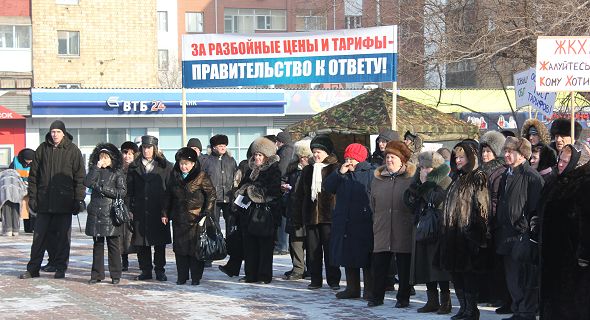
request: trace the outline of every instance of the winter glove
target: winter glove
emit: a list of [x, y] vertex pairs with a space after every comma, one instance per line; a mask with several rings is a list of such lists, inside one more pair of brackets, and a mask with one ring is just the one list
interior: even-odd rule
[[80, 200], [81, 201], [76, 201], [74, 205], [73, 215], [76, 215], [81, 212], [85, 211], [86, 207], [86, 205], [84, 201]]
[[248, 195], [247, 193], [244, 193], [242, 201], [242, 203], [247, 204], [252, 201]]

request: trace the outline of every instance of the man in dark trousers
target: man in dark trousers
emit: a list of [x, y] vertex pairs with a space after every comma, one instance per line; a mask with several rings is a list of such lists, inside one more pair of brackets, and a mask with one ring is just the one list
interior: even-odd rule
[[[127, 173], [127, 194], [130, 203], [129, 209], [133, 217], [135, 234], [132, 244], [136, 247], [141, 274], [137, 276], [135, 280], [147, 280], [152, 279], [152, 270], [154, 270], [158, 281], [167, 281], [165, 270], [166, 261], [165, 252], [166, 245], [171, 243], [170, 223], [163, 224], [161, 217], [165, 191], [173, 166], [164, 156], [158, 148], [158, 139], [153, 136], [142, 136], [140, 149], [141, 155], [130, 164]], [[154, 247], [153, 260], [152, 265], [152, 246]]]
[[496, 252], [503, 257], [507, 287], [512, 299], [512, 310], [514, 314], [510, 319], [526, 320], [535, 318], [538, 306], [538, 293], [536, 280], [538, 271], [535, 266], [518, 262], [511, 257], [512, 248], [520, 235], [528, 231], [535, 232], [536, 224], [537, 209], [544, 181], [537, 171], [531, 168], [527, 161], [531, 155], [531, 143], [524, 138], [508, 137], [504, 145], [504, 158], [508, 169], [502, 174], [498, 193], [497, 216], [495, 217], [494, 236]]
[[66, 130], [65, 125], [62, 121], [56, 120], [51, 124], [49, 133], [45, 136], [45, 140], [36, 150], [29, 174], [28, 192], [30, 209], [38, 214], [34, 231], [33, 241], [31, 247], [31, 255], [26, 272], [20, 275], [21, 279], [39, 277], [39, 272], [44, 253], [47, 248], [53, 248], [49, 253], [56, 269], [54, 279], [64, 278], [69, 259], [70, 249], [70, 233], [72, 221], [72, 214], [76, 215], [80, 212], [85, 210], [85, 189], [83, 181], [86, 174], [82, 155], [78, 147], [72, 142], [73, 138]]
[[[283, 131], [277, 134], [276, 137], [277, 154], [279, 157], [279, 168], [281, 172], [281, 177], [286, 178], [287, 169], [293, 158], [294, 148], [289, 132]], [[274, 254], [282, 255], [289, 253], [289, 235], [285, 232], [286, 220], [287, 222], [286, 213], [286, 209], [283, 202], [283, 206], [280, 206], [281, 216], [282, 217], [281, 222], [277, 229], [277, 233], [274, 248]]]

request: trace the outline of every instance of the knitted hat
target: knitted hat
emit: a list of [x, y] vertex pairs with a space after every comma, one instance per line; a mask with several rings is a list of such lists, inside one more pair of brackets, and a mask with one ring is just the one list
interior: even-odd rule
[[408, 146], [403, 142], [399, 141], [391, 141], [387, 143], [384, 154], [386, 155], [389, 153], [393, 154], [400, 158], [402, 162], [402, 163], [406, 163], [410, 158], [412, 155], [412, 153]]
[[202, 146], [201, 141], [197, 138], [192, 138], [188, 140], [187, 147], [192, 148], [190, 147], [195, 147], [202, 151]]
[[129, 141], [127, 141], [123, 143], [120, 148], [121, 151], [126, 150], [131, 150], [135, 153], [139, 152], [139, 149], [136, 143]]
[[419, 166], [425, 168], [437, 168], [444, 163], [445, 163], [444, 158], [439, 153], [431, 151], [427, 151], [419, 154], [418, 159]]
[[334, 152], [334, 147], [333, 143], [329, 137], [330, 136], [324, 135], [316, 135], [311, 141], [310, 146], [311, 150], [316, 149], [321, 149], [325, 151], [326, 153], [330, 154]]
[[61, 130], [65, 135], [66, 131], [65, 124], [60, 120], [54, 120], [50, 126], [49, 131], [56, 129], [57, 129]]
[[521, 138], [511, 137], [507, 137], [504, 145], [503, 149], [511, 150], [519, 152], [522, 155], [528, 160], [531, 157], [532, 149], [530, 142], [524, 138], [520, 137]]
[[386, 141], [386, 142], [393, 141], [398, 141], [400, 140], [399, 133], [396, 131], [390, 129], [386, 129], [386, 130], [381, 131], [378, 137], [377, 136], [377, 140], [382, 139]]
[[198, 158], [196, 151], [189, 147], [183, 147], [179, 149], [175, 155], [175, 160], [176, 162], [180, 162], [182, 160], [187, 160], [193, 162], [197, 162]]
[[368, 152], [366, 147], [358, 143], [354, 143], [347, 146], [347, 147], [344, 152], [344, 159], [350, 158], [354, 159], [359, 162], [362, 162], [366, 160], [368, 155]]
[[259, 153], [260, 153], [267, 157], [271, 157], [271, 156], [276, 154], [277, 149], [275, 145], [272, 141], [267, 138], [263, 137], [259, 137], [252, 142], [251, 146], [251, 150], [252, 154]]
[[[571, 130], [571, 122], [567, 119], [559, 118], [554, 120], [551, 126], [550, 131], [551, 139], [554, 140], [556, 135], [565, 136], [570, 136]], [[576, 120], [574, 131], [574, 140], [578, 140], [583, 127]]]
[[35, 155], [35, 151], [26, 147], [19, 152], [19, 156], [22, 156], [22, 159], [25, 160], [34, 160]]
[[288, 132], [282, 131], [283, 132], [279, 132], [276, 136], [277, 141], [278, 141], [284, 144], [287, 144], [292, 142], [290, 134]]
[[480, 142], [480, 155], [483, 147], [489, 147], [492, 151], [496, 157], [504, 157], [502, 152], [504, 144], [505, 144], [506, 138], [502, 133], [495, 131], [489, 131], [482, 135]]
[[312, 152], [310, 146], [311, 140], [309, 139], [306, 139], [295, 142], [294, 147], [294, 151], [296, 155], [300, 158], [306, 157], [310, 157], [312, 156]]
[[141, 142], [142, 146], [158, 146], [158, 138], [155, 137], [150, 135], [146, 135], [141, 137]]
[[221, 134], [217, 134], [210, 138], [210, 143], [211, 147], [214, 147], [221, 144], [228, 146], [228, 137], [225, 135]]

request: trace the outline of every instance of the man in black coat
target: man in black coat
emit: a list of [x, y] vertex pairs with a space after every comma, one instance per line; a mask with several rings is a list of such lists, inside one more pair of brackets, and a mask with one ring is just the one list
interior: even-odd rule
[[210, 144], [212, 149], [211, 154], [206, 155], [199, 159], [201, 162], [202, 170], [208, 174], [216, 190], [216, 201], [214, 219], [219, 224], [222, 211], [225, 222], [226, 234], [228, 234], [234, 224], [230, 221], [231, 211], [231, 206], [233, 199], [232, 192], [234, 178], [237, 168], [237, 164], [234, 158], [227, 153], [227, 147], [230, 139], [225, 135], [219, 134], [210, 138]]
[[[127, 194], [130, 202], [129, 209], [133, 216], [135, 233], [132, 244], [136, 246], [141, 274], [136, 277], [137, 280], [147, 280], [152, 279], [152, 269], [154, 269], [157, 281], [166, 281], [167, 277], [164, 268], [166, 264], [165, 249], [166, 245], [171, 243], [170, 224], [162, 224], [161, 215], [165, 191], [173, 166], [158, 149], [158, 138], [149, 135], [142, 137], [141, 154], [128, 168], [127, 177]], [[151, 246], [154, 246], [154, 257], [152, 266], [152, 255]]]
[[85, 189], [83, 181], [86, 174], [80, 149], [72, 142], [73, 136], [66, 131], [65, 125], [61, 120], [57, 120], [52, 123], [43, 143], [37, 149], [30, 169], [28, 191], [30, 209], [38, 214], [35, 227], [30, 260], [27, 266], [27, 271], [19, 276], [22, 279], [38, 277], [45, 250], [51, 248], [49, 252], [50, 257], [56, 270], [53, 278], [64, 278], [69, 259], [70, 249], [70, 237], [72, 218], [72, 214], [76, 215], [80, 212], [85, 210]]
[[537, 238], [533, 235], [537, 230], [536, 221], [537, 209], [544, 181], [537, 171], [530, 167], [527, 161], [531, 155], [531, 145], [529, 141], [523, 138], [508, 137], [504, 145], [504, 157], [508, 169], [502, 174], [500, 182], [497, 207], [497, 214], [494, 225], [496, 252], [503, 257], [507, 286], [512, 299], [512, 310], [514, 314], [513, 319], [535, 319], [538, 303], [537, 283], [533, 280], [537, 278], [537, 270], [534, 265], [520, 263], [511, 257], [512, 248], [520, 235], [528, 231], [532, 232], [531, 238]]
[[[281, 172], [281, 177], [285, 178], [287, 174], [287, 169], [293, 158], [294, 148], [291, 138], [288, 132], [282, 131], [277, 134], [275, 144], [278, 148], [277, 153], [279, 157], [279, 163], [278, 165]], [[287, 220], [286, 215], [286, 208], [280, 205], [279, 209], [282, 217], [281, 222], [277, 230], [277, 234], [274, 247], [274, 254], [287, 254], [289, 249], [289, 235], [285, 232], [285, 228]]]

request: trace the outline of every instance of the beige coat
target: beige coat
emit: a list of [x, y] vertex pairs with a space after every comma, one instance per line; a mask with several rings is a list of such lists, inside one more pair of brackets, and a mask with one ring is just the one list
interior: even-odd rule
[[386, 166], [381, 166], [375, 170], [375, 179], [373, 179], [371, 189], [371, 206], [373, 213], [374, 253], [383, 252], [411, 253], [413, 240], [412, 235], [414, 224], [414, 215], [412, 211], [403, 201], [404, 195], [413, 180], [416, 169], [415, 165], [407, 163], [405, 168], [402, 167], [403, 173], [391, 177], [382, 175]]

